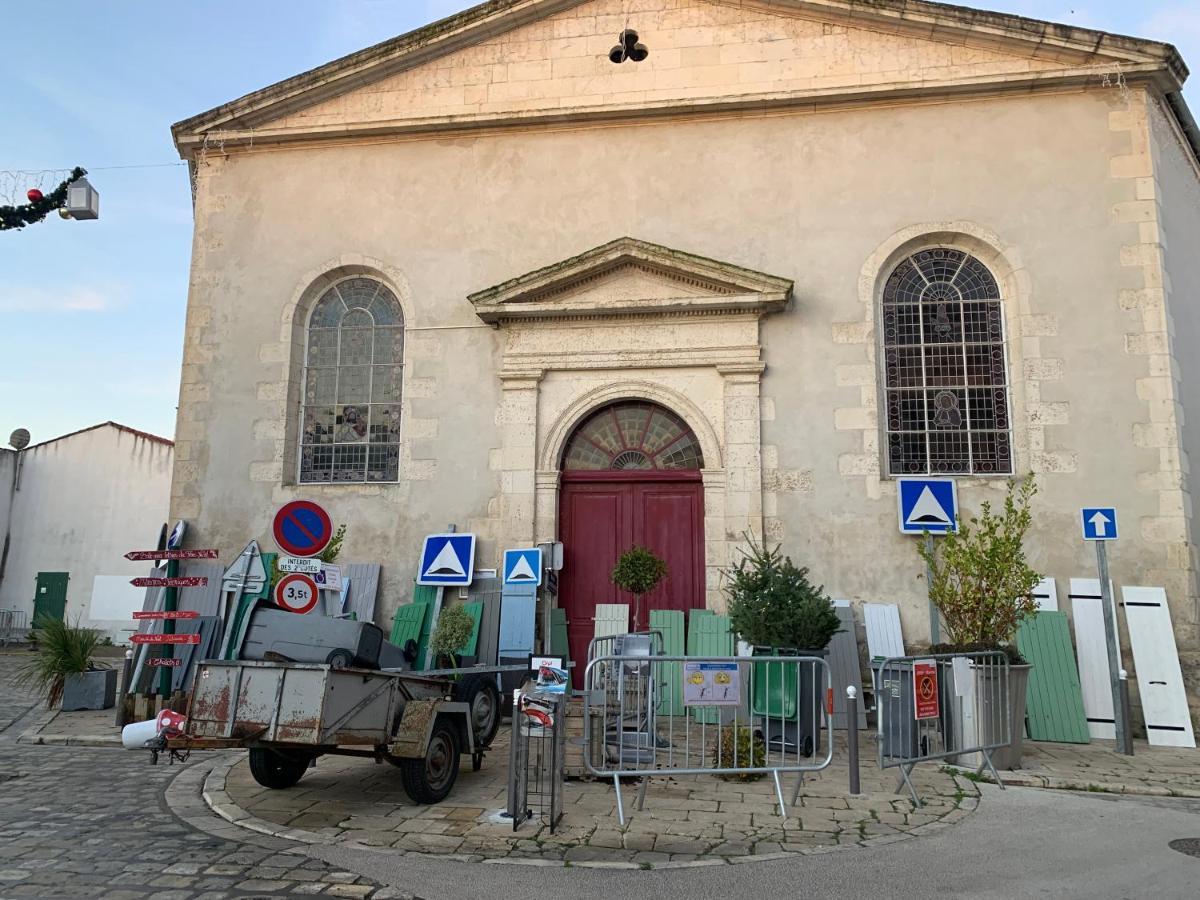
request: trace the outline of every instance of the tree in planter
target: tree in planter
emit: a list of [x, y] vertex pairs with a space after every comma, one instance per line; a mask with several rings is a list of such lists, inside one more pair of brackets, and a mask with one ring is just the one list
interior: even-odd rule
[[644, 547], [634, 546], [619, 557], [612, 574], [611, 579], [614, 585], [634, 595], [635, 599], [633, 626], [635, 632], [640, 631], [640, 609], [643, 596], [652, 591], [669, 574], [666, 562]]
[[805, 650], [823, 650], [841, 627], [830, 598], [823, 592], [823, 586], [814, 587], [808, 578], [809, 569], [796, 567], [778, 545], [773, 549], [758, 544], [748, 537], [749, 547], [736, 567], [725, 571], [725, 587], [732, 630], [744, 640], [756, 646]]
[[1002, 512], [993, 513], [990, 502], [981, 503], [981, 515], [960, 523], [957, 533], [949, 533], [933, 542], [931, 548], [923, 542], [916, 547], [930, 571], [929, 596], [941, 615], [949, 640], [948, 652], [1005, 649], [1015, 662], [1022, 662], [1012, 642], [1022, 619], [1036, 612], [1038, 607], [1031, 593], [1042, 577], [1028, 565], [1022, 543], [1032, 523], [1030, 504], [1038, 489], [1031, 475], [1022, 481], [1010, 481]]
[[452, 668], [457, 668], [457, 655], [470, 639], [474, 629], [474, 620], [462, 605], [444, 608], [439, 617], [436, 628], [430, 639], [430, 646], [436, 659], [448, 659]]
[[91, 658], [101, 641], [99, 631], [69, 624], [62, 620], [43, 616], [35, 624], [35, 630], [30, 639], [38, 646], [37, 655], [20, 670], [16, 680], [18, 685], [32, 687], [44, 694], [47, 707], [56, 707], [61, 701], [68, 676], [80, 674], [101, 668], [93, 663]]

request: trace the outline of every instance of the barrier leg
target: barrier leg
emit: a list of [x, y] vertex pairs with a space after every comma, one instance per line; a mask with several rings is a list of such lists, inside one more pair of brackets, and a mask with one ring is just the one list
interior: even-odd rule
[[991, 757], [992, 750], [983, 750], [982, 754], [984, 761], [976, 771], [977, 776], [981, 775], [985, 767], [989, 769], [995, 782], [1002, 790], [1007, 790], [993, 763]]
[[920, 808], [924, 807], [909, 776], [910, 773], [915, 764], [900, 765], [901, 779], [897, 786], [896, 793], [901, 793], [902, 787], [907, 786], [916, 807]]
[[637, 807], [638, 811], [642, 811], [643, 809], [649, 781], [649, 776], [642, 778], [640, 783], [637, 802]]
[[794, 788], [792, 800], [793, 806], [797, 805], [799, 798], [800, 792], [805, 783], [805, 776], [803, 772], [799, 772], [798, 775], [798, 779], [795, 788]]
[[787, 813], [784, 801], [780, 777], [778, 769], [773, 769], [772, 772], [781, 818], [787, 819]]
[[613, 775], [617, 808], [617, 812], [620, 825], [624, 827], [626, 822], [623, 805], [620, 780], [619, 775]]

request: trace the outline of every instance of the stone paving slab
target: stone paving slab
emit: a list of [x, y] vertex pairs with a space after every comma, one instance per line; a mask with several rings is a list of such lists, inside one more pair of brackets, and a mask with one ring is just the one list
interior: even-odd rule
[[[628, 823], [622, 828], [616, 814], [616, 798], [612, 782], [570, 781], [564, 787], [564, 818], [553, 833], [542, 820], [529, 821], [514, 833], [511, 824], [495, 818], [506, 802], [507, 740], [501, 737], [478, 774], [464, 769], [450, 798], [437, 806], [416, 806], [404, 794], [397, 769], [358, 758], [323, 757], [296, 787], [282, 791], [265, 789], [255, 783], [241, 754], [213, 770], [205, 782], [204, 797], [214, 811], [237, 826], [306, 843], [345, 843], [382, 850], [478, 861], [591, 867], [656, 868], [772, 859], [851, 846], [888, 843], [958, 822], [978, 806], [978, 789], [968, 778], [931, 766], [918, 767], [913, 776], [925, 805], [917, 809], [907, 796], [895, 794], [897, 773], [863, 766], [863, 795], [847, 794], [848, 773], [843, 763], [809, 776], [787, 818], [777, 815], [773, 781], [729, 782], [706, 776], [655, 778], [648, 789], [644, 810], [636, 811], [636, 783], [622, 788]], [[790, 802], [796, 775], [784, 776], [784, 797]]]
[[1116, 752], [1114, 741], [1094, 740], [1088, 745], [1025, 741], [1023, 769], [1001, 772], [1003, 784], [1066, 790], [1096, 791], [1112, 793], [1200, 798], [1200, 749], [1151, 746], [1143, 741], [1134, 741], [1134, 755], [1130, 757]]

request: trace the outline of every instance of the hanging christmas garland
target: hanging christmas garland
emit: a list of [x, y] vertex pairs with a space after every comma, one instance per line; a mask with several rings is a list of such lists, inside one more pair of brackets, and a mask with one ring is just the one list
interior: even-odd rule
[[49, 194], [44, 194], [36, 188], [30, 189], [27, 194], [29, 202], [21, 206], [0, 205], [0, 230], [20, 229], [28, 225], [40, 222], [52, 212], [65, 206], [69, 185], [86, 175], [86, 170], [76, 166], [68, 178]]

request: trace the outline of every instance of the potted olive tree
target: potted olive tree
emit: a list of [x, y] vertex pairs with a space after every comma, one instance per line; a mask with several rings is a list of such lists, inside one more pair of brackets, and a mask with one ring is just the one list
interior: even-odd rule
[[115, 705], [116, 671], [93, 662], [92, 655], [101, 643], [101, 636], [96, 630], [48, 617], [36, 620], [32, 639], [37, 645], [37, 655], [21, 669], [17, 679], [19, 684], [33, 687], [43, 694], [47, 707], [61, 706], [62, 710], [107, 709]]
[[[1028, 565], [1023, 543], [1032, 522], [1030, 503], [1038, 491], [1033, 476], [1009, 484], [1002, 511], [994, 512], [989, 502], [982, 502], [980, 515], [959, 523], [958, 531], [917, 547], [930, 572], [929, 596], [938, 610], [949, 641], [931, 648], [934, 653], [965, 653], [1000, 650], [1009, 656], [1008, 699], [1010, 744], [993, 753], [993, 762], [999, 769], [1020, 767], [1028, 675], [1031, 668], [1017, 650], [1015, 639], [1021, 620], [1038, 609], [1031, 592], [1042, 577]], [[986, 715], [976, 719], [977, 734], [962, 735], [965, 742], [992, 740], [1004, 730], [1004, 721], [988, 721]], [[978, 679], [995, 677], [993, 668], [978, 667], [974, 697], [991, 696], [995, 686], [980, 684]]]
[[643, 596], [653, 591], [668, 574], [666, 562], [644, 547], [634, 546], [619, 557], [610, 578], [614, 585], [634, 595], [635, 600], [632, 632], [640, 632], [640, 615]]
[[[825, 657], [832, 636], [840, 630], [840, 623], [829, 597], [808, 579], [808, 569], [796, 567], [777, 545], [773, 550], [747, 538], [748, 548], [736, 566], [723, 572], [732, 631], [754, 647], [754, 656], [796, 655]], [[822, 686], [812, 665], [786, 664], [753, 664], [752, 669], [752, 714], [770, 719], [799, 722], [803, 731], [794, 737], [801, 752], [814, 753]], [[787, 735], [768, 734], [769, 741], [780, 737], [791, 740]]]

